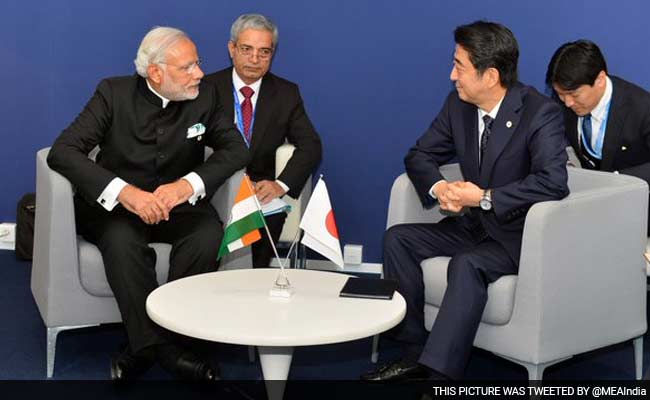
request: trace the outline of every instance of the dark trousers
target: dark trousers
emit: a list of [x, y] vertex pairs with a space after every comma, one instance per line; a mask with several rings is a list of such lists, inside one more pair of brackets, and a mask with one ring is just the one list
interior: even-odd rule
[[[260, 231], [262, 238], [251, 245], [252, 251], [253, 268], [262, 268], [269, 267], [271, 258], [276, 256], [271, 246], [266, 230], [262, 228]], [[285, 212], [280, 213], [265, 217], [265, 220], [270, 232], [274, 244], [277, 244], [282, 231], [283, 226], [287, 216]]]
[[[517, 274], [518, 264], [513, 261], [503, 246], [489, 237], [478, 223], [472, 229], [459, 222], [459, 218], [448, 218], [436, 224], [408, 224], [393, 226], [384, 235], [384, 273], [386, 277], [398, 281], [398, 290], [406, 300], [407, 308], [405, 320], [390, 332], [395, 339], [409, 344], [411, 351], [424, 345], [419, 357], [419, 362], [453, 379], [462, 378], [487, 299], [487, 285], [504, 275]], [[427, 333], [424, 327], [424, 287], [420, 263], [425, 259], [438, 256], [451, 256], [447, 274], [448, 285], [431, 331]]]
[[102, 255], [107, 279], [116, 299], [125, 326], [132, 351], [136, 352], [151, 345], [167, 343], [171, 339], [169, 333], [149, 319], [145, 309], [146, 298], [158, 285], [155, 272], [156, 252], [147, 245], [152, 242], [170, 243], [173, 247], [170, 254], [169, 281], [193, 275], [216, 270], [218, 249], [223, 236], [223, 232], [221, 222], [214, 208], [206, 201], [200, 202], [193, 206], [187, 203], [181, 204], [171, 211], [169, 221], [162, 221], [156, 225], [147, 225], [136, 215], [131, 213], [119, 205], [109, 213], [102, 208], [92, 206], [80, 199], [75, 199], [76, 220], [78, 232], [88, 241], [97, 245]]

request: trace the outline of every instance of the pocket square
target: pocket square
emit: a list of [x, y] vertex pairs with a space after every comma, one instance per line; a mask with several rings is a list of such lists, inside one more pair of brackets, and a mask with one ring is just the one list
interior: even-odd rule
[[204, 134], [205, 130], [205, 126], [201, 123], [197, 123], [187, 129], [187, 134], [186, 138], [189, 139]]

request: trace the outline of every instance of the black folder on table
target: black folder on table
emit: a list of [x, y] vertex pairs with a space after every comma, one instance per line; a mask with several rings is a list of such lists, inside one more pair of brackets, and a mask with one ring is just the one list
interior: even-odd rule
[[340, 297], [370, 298], [371, 299], [383, 299], [388, 300], [392, 299], [394, 293], [397, 288], [397, 281], [389, 279], [367, 278], [358, 278], [350, 277], [341, 290]]

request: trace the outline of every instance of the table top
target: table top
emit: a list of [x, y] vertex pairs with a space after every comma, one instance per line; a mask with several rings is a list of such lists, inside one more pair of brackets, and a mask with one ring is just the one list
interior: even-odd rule
[[278, 274], [279, 269], [246, 269], [215, 272], [188, 277], [162, 285], [150, 294], [146, 303], [147, 312], [151, 319], [167, 329], [188, 336], [218, 342], [246, 345], [267, 346], [298, 346], [337, 343], [368, 337], [392, 328], [404, 318], [406, 307], [404, 298], [397, 291], [391, 300], [345, 298], [337, 296], [349, 276], [338, 273], [293, 269], [285, 270], [295, 292], [291, 299], [269, 298], [269, 292]]

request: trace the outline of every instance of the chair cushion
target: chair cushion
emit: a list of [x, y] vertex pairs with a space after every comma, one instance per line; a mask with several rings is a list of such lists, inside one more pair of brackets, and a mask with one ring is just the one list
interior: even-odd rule
[[[488, 324], [497, 325], [505, 325], [510, 319], [512, 314], [514, 303], [514, 298], [517, 280], [517, 275], [507, 275], [500, 278], [488, 286], [488, 300], [481, 321]], [[425, 289], [425, 303], [439, 308], [447, 287], [447, 269], [450, 257], [436, 257], [424, 260], [421, 264]]]
[[[98, 248], [94, 245], [84, 240], [82, 237], [78, 236], [79, 263], [80, 267], [79, 276], [82, 287], [90, 294], [101, 297], [113, 297], [113, 293], [107, 281], [102, 257]], [[152, 243], [148, 245], [156, 251], [156, 270], [157, 280], [159, 284], [165, 283], [167, 279], [169, 267], [169, 257], [171, 249], [171, 245], [164, 243]]]

